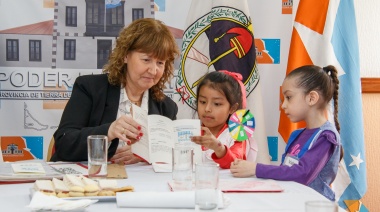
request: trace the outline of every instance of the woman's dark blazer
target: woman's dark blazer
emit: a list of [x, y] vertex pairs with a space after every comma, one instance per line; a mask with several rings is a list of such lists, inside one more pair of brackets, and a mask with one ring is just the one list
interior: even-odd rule
[[[86, 75], [77, 77], [74, 84], [71, 96], [63, 112], [59, 126], [54, 134], [55, 144], [55, 151], [50, 161], [87, 161], [87, 136], [92, 135], [107, 135], [111, 123], [116, 120], [119, 105], [120, 93], [120, 85], [116, 86], [112, 85], [108, 82], [107, 74], [101, 74], [97, 75]], [[174, 120], [178, 111], [178, 107], [174, 101], [166, 96], [162, 102], [155, 101], [149, 91], [148, 114], [160, 114]], [[112, 157], [115, 153], [118, 143], [118, 138], [112, 140], [112, 143], [108, 151], [108, 158]]]

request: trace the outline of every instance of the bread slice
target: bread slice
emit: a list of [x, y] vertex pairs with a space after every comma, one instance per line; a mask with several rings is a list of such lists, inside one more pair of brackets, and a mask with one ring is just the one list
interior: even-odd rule
[[85, 186], [86, 185], [98, 185], [98, 181], [97, 183], [96, 181], [91, 179], [84, 176], [82, 176], [81, 179]]
[[63, 181], [56, 178], [53, 178], [52, 181], [54, 188], [56, 193], [68, 193], [69, 191], [69, 187], [67, 186], [66, 185]]
[[34, 188], [37, 192], [38, 191], [42, 192], [48, 195], [56, 195], [55, 190], [53, 184], [51, 180], [36, 180], [34, 184]]
[[74, 186], [76, 185], [70, 187], [69, 196], [72, 197], [83, 197], [84, 195], [84, 191], [85, 191], [83, 187], [79, 186]]
[[84, 187], [76, 186], [71, 186], [70, 188], [70, 192], [75, 192], [84, 193], [85, 192]]
[[83, 187], [85, 186], [81, 179], [79, 179], [81, 178], [74, 175], [66, 174], [65, 176], [64, 174], [63, 181], [70, 190], [72, 186], [76, 186], [84, 188]]
[[84, 188], [84, 195], [87, 196], [97, 196], [99, 192], [99, 186], [96, 184], [89, 184], [91, 185], [86, 185]]
[[117, 181], [112, 179], [102, 179], [98, 180], [99, 185], [102, 191], [103, 190], [112, 190], [116, 188], [117, 188]]

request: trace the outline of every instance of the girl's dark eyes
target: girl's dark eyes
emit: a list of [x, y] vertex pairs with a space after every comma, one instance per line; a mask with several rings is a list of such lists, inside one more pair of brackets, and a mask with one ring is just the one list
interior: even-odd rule
[[292, 98], [289, 96], [284, 97], [288, 100], [290, 100]]
[[[201, 104], [206, 104], [206, 101], [198, 100], [198, 103]], [[215, 106], [219, 106], [223, 104], [220, 103], [214, 103]]]

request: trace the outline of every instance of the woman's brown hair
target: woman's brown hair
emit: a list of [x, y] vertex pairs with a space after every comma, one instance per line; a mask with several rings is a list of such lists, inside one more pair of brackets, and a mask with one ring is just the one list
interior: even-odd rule
[[165, 69], [163, 75], [158, 83], [151, 88], [152, 93], [154, 100], [162, 100], [165, 96], [163, 92], [166, 83], [172, 78], [174, 69], [173, 63], [175, 59], [179, 54], [178, 47], [172, 34], [163, 22], [150, 18], [145, 18], [136, 20], [126, 27], [122, 29], [116, 41], [116, 45], [111, 54], [108, 63], [103, 66], [103, 73], [108, 73], [108, 79], [111, 84], [125, 86], [126, 82], [126, 77], [127, 67], [123, 60], [131, 51], [137, 51], [145, 53], [157, 59], [165, 61]]

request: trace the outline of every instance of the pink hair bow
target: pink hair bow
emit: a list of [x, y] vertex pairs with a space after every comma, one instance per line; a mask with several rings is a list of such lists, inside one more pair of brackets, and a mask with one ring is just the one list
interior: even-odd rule
[[242, 94], [242, 108], [246, 108], [246, 90], [244, 85], [242, 81], [243, 79], [242, 75], [240, 73], [234, 72], [230, 72], [226, 70], [222, 70], [218, 71], [221, 72], [233, 77], [236, 81], [237, 80], [240, 85]]

